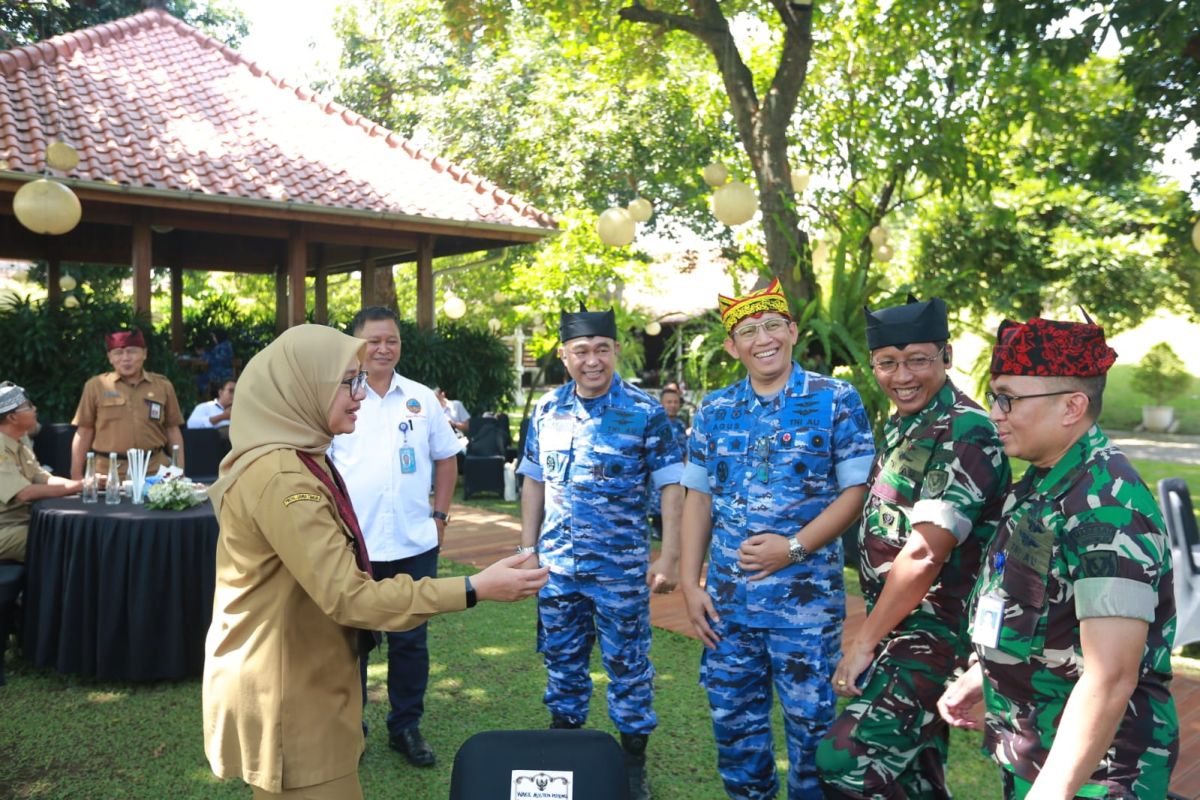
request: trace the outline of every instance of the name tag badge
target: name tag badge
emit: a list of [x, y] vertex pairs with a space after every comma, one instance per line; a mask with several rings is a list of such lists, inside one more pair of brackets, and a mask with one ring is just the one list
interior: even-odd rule
[[994, 594], [986, 594], [980, 598], [976, 608], [972, 637], [972, 643], [982, 645], [994, 649], [998, 647], [1005, 611], [1005, 601], [1000, 597]]
[[405, 446], [400, 448], [399, 455], [401, 472], [405, 474], [411, 474], [416, 472], [416, 461], [414, 449], [410, 446]]
[[149, 419], [154, 420], [160, 420], [162, 416], [163, 407], [161, 403], [152, 401], [148, 401], [148, 407]]

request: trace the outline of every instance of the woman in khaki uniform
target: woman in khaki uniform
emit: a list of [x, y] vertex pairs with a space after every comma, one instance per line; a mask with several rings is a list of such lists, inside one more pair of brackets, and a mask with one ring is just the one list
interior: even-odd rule
[[239, 382], [239, 411], [231, 426], [231, 449], [210, 492], [220, 523], [213, 619], [207, 636], [203, 691], [205, 749], [213, 770], [220, 777], [240, 777], [254, 788], [254, 797], [361, 798], [356, 766], [363, 747], [358, 660], [360, 641], [371, 641], [365, 630], [405, 630], [438, 613], [466, 609], [478, 599], [512, 601], [533, 595], [546, 580], [546, 569], [519, 569], [528, 556], [510, 556], [470, 578], [372, 580], [360, 530], [340, 478], [324, 457], [333, 435], [353, 431], [356, 411], [365, 392], [365, 373], [358, 372], [364, 342], [323, 326], [307, 325], [290, 329], [250, 361]]

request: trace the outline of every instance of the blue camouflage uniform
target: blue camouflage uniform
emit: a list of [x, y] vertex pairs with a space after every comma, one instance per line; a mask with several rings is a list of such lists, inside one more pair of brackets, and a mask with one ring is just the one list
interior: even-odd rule
[[657, 724], [652, 705], [654, 669], [650, 661], [649, 590], [645, 581], [650, 559], [645, 520], [647, 475], [657, 487], [680, 482], [683, 455], [672, 434], [665, 411], [657, 401], [614, 375], [609, 391], [598, 398], [578, 398], [573, 380], [542, 399], [533, 413], [520, 473], [545, 484], [545, 515], [537, 544], [541, 564], [550, 568], [550, 578], [539, 594], [538, 650], [543, 654], [549, 677], [544, 700], [554, 717], [578, 725], [586, 720], [592, 685], [588, 667], [593, 642], [599, 633], [601, 657], [610, 679], [608, 699], [610, 717], [621, 733], [649, 734]]
[[[658, 533], [654, 535], [661, 535], [661, 490], [651, 478], [648, 487], [647, 514], [652, 519], [652, 525]], [[680, 452], [686, 454], [687, 442], [687, 431], [683, 419], [667, 417], [672, 433]]]
[[770, 723], [773, 684], [783, 705], [789, 757], [788, 798], [821, 798], [813, 754], [833, 719], [836, 705], [830, 682], [840, 648], [840, 636], [845, 610], [840, 539], [822, 548], [803, 563], [788, 566], [759, 581], [750, 581], [738, 568], [738, 548], [745, 539], [760, 533], [796, 534], [846, 489], [866, 482], [874, 454], [873, 436], [860, 398], [851, 384], [793, 366], [787, 386], [773, 398], [760, 399], [746, 379], [707, 396], [693, 422], [683, 486], [712, 496], [712, 535], [706, 586], [721, 622], [712, 625], [721, 642], [702, 656], [700, 681], [708, 693], [718, 754], [718, 767], [730, 798], [775, 798], [778, 788]]

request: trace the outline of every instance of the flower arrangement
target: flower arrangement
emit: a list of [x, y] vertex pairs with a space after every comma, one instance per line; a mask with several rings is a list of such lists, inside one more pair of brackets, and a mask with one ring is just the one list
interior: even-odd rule
[[197, 492], [192, 483], [185, 479], [166, 479], [152, 485], [148, 489], [146, 497], [146, 506], [151, 509], [168, 510], [184, 510], [199, 504], [204, 500], [203, 494]]

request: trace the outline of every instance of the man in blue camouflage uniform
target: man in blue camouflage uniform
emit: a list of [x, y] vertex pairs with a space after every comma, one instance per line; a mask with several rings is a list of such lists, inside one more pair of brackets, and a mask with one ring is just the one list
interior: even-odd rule
[[[746, 366], [748, 378], [707, 396], [694, 418], [683, 482], [688, 489], [682, 524], [681, 580], [689, 617], [704, 646], [700, 679], [709, 697], [720, 772], [729, 798], [774, 798], [779, 790], [770, 721], [773, 689], [779, 694], [784, 713], [789, 762], [787, 793], [790, 800], [821, 798], [814, 760], [816, 747], [834, 717], [835, 699], [830, 685], [845, 613], [840, 534], [859, 514], [874, 450], [871, 431], [859, 395], [848, 383], [804, 370], [790, 359], [798, 334], [777, 280], [767, 288], [738, 299], [720, 298], [728, 353]], [[700, 584], [705, 553], [710, 557], [706, 588]]]
[[937, 702], [949, 677], [965, 664], [969, 650], [966, 603], [977, 578], [982, 554], [996, 528], [1011, 473], [993, 423], [976, 403], [959, 391], [946, 375], [952, 360], [946, 305], [937, 297], [922, 303], [910, 295], [908, 304], [866, 312], [866, 335], [876, 382], [897, 408], [884, 430], [885, 445], [875, 460], [859, 533], [860, 583], [869, 614], [845, 647], [833, 679], [836, 693], [852, 698], [823, 740], [816, 756], [826, 796], [832, 800], [949, 798], [943, 771], [949, 749], [948, 726], [938, 713]]
[[[602, 660], [611, 681], [607, 692], [610, 717], [620, 734], [629, 770], [631, 794], [636, 799], [650, 797], [645, 768], [646, 740], [658, 722], [652, 706], [654, 669], [650, 661], [649, 591], [670, 592], [678, 581], [682, 457], [661, 404], [613, 373], [619, 351], [614, 313], [581, 311], [561, 315], [559, 354], [572, 380], [543, 397], [532, 415], [521, 472], [525, 477], [522, 493], [522, 552], [538, 551], [541, 565], [549, 566], [551, 577], [539, 595], [539, 646], [549, 674], [544, 700], [552, 715], [551, 728], [579, 728], [586, 720], [592, 687], [588, 659], [598, 632]], [[648, 476], [661, 490], [664, 531], [661, 557], [651, 565], [646, 525], [646, 489]]]
[[986, 709], [985, 749], [1000, 766], [1007, 800], [1079, 797], [1160, 800], [1167, 794], [1171, 770], [1179, 755], [1179, 723], [1170, 690], [1175, 614], [1170, 546], [1155, 499], [1129, 462], [1097, 426], [1107, 371], [1117, 358], [1098, 325], [1034, 319], [1022, 325], [1007, 320], [1000, 325], [991, 365], [990, 413], [1007, 454], [1031, 463], [1007, 498], [1000, 527], [989, 548], [972, 601], [973, 665], [943, 694], [938, 707], [949, 724], [974, 730], [983, 727], [971, 710], [982, 698]]
[[[666, 413], [674, 438], [682, 453], [686, 455], [687, 441], [686, 425], [679, 415], [683, 401], [681, 392], [671, 384], [660, 390], [660, 401]], [[662, 540], [661, 492], [651, 479], [649, 486], [647, 510], [651, 526], [651, 536], [655, 539]]]

